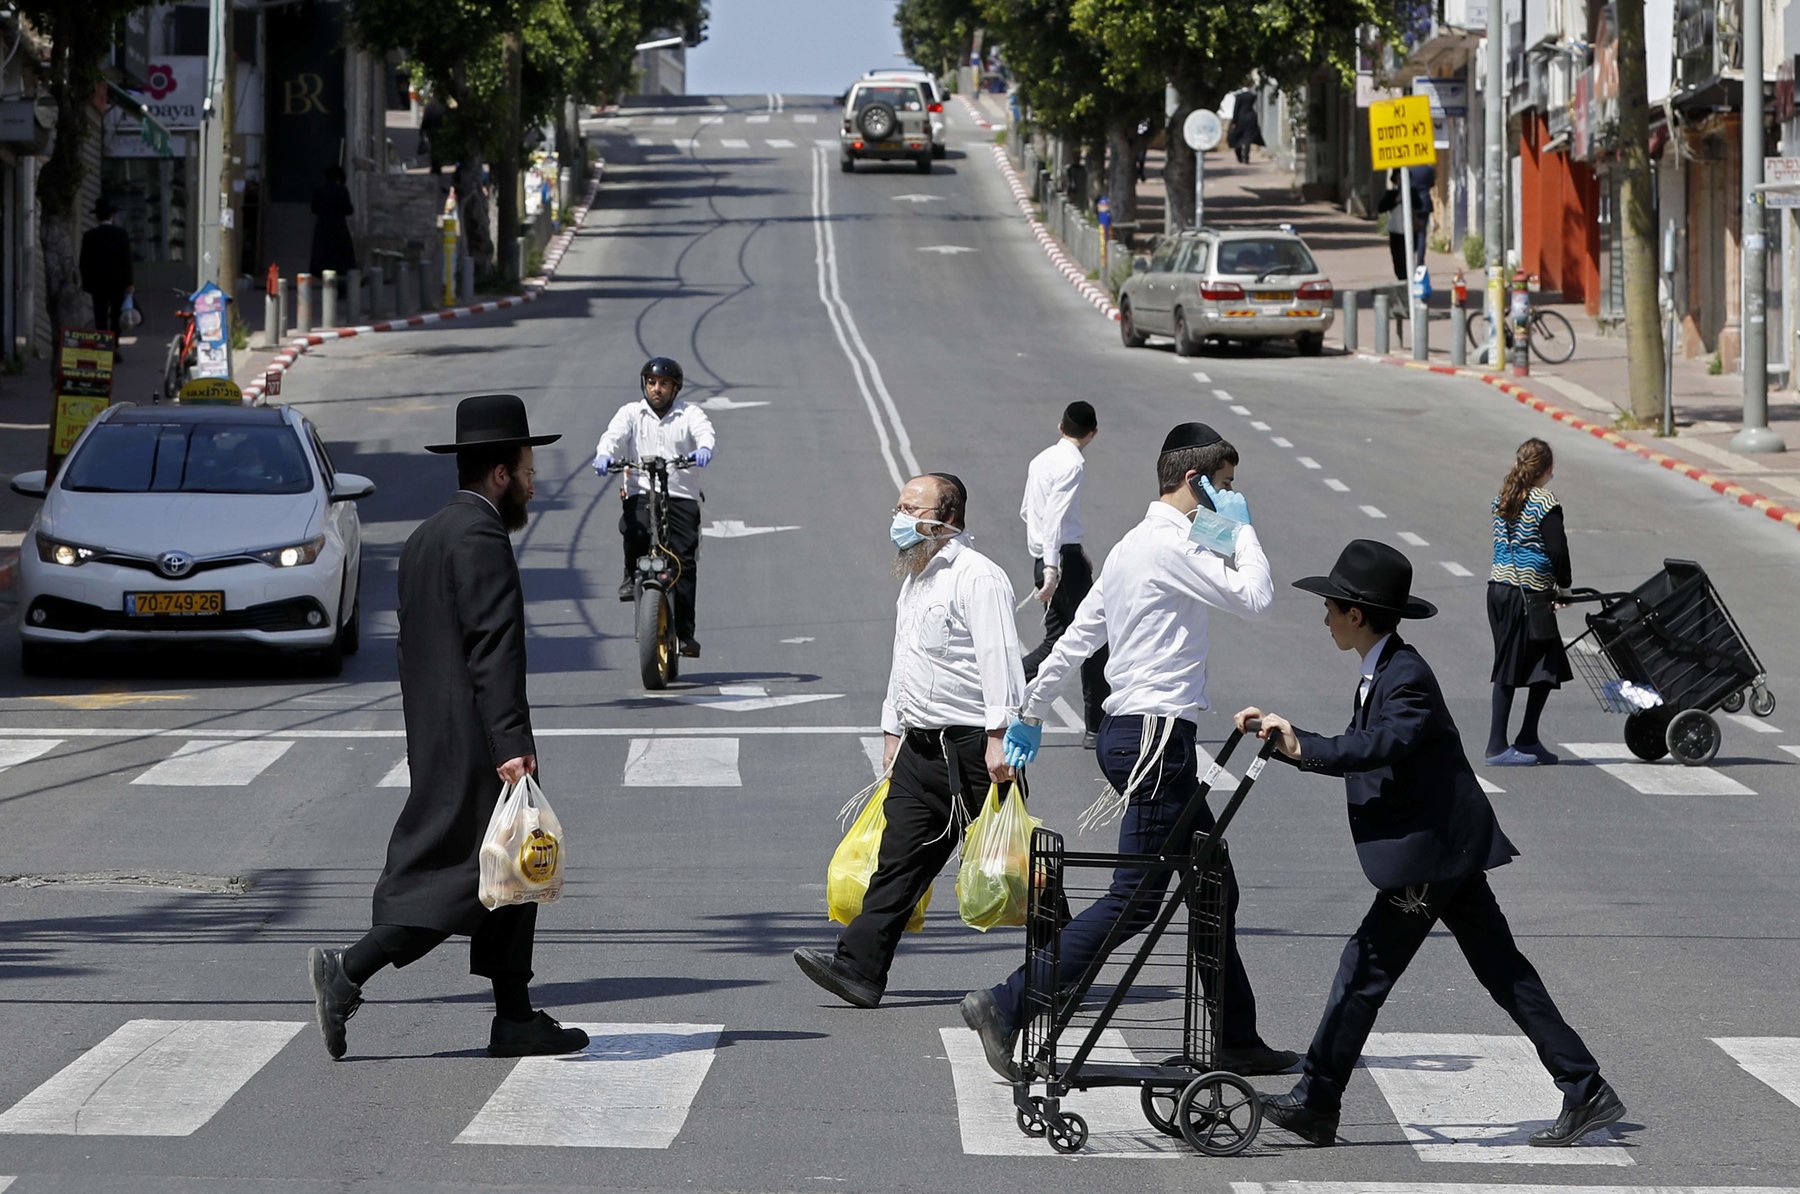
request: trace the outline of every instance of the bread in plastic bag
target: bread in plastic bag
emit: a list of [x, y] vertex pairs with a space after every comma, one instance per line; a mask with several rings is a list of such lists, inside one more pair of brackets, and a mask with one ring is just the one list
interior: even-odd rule
[[527, 775], [517, 782], [505, 785], [491, 817], [479, 851], [479, 900], [489, 911], [505, 905], [529, 902], [550, 903], [560, 898], [567, 860], [566, 843], [560, 823], [533, 776]]

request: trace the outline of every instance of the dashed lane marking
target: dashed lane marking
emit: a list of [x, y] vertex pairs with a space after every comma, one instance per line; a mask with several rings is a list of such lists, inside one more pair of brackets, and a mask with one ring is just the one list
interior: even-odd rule
[[1264, 432], [1271, 430], [1270, 425], [1265, 422], [1253, 420], [1250, 425], [1252, 429]]
[[1348, 492], [1349, 488], [1345, 483], [1335, 478], [1324, 478], [1324, 485], [1335, 492]]
[[1195, 381], [1201, 384], [1209, 384], [1211, 380], [1209, 375], [1204, 372], [1196, 371], [1191, 374]]
[[797, 143], [788, 139], [775, 138], [771, 139], [765, 139], [767, 145], [772, 148], [783, 149], [795, 148]]
[[1409, 545], [1417, 547], [1424, 547], [1429, 546], [1428, 541], [1416, 533], [1408, 531], [1397, 532], [1397, 537]]
[[1464, 578], [1472, 576], [1471, 571], [1458, 563], [1449, 561], [1440, 561], [1440, 565], [1451, 575], [1455, 577]]
[[1235, 404], [1230, 407], [1232, 413], [1242, 416], [1249, 416], [1251, 412], [1248, 407], [1241, 404]]
[[1304, 468], [1311, 470], [1317, 470], [1322, 467], [1317, 460], [1308, 456], [1299, 456], [1296, 461]]
[[1290, 449], [1294, 446], [1289, 440], [1284, 437], [1278, 436], [1271, 436], [1271, 445], [1284, 449]]
[[1367, 516], [1373, 519], [1386, 519], [1387, 515], [1376, 506], [1364, 504], [1359, 507], [1362, 512]]

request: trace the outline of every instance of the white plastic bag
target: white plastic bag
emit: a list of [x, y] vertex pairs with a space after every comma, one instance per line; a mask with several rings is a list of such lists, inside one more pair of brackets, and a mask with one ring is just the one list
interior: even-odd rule
[[517, 782], [504, 786], [479, 850], [479, 900], [489, 911], [505, 905], [529, 902], [551, 903], [560, 897], [567, 858], [562, 828], [534, 777], [527, 775]]
[[136, 306], [133, 294], [127, 293], [121, 303], [120, 324], [122, 329], [127, 331], [136, 329], [143, 321], [143, 314]]

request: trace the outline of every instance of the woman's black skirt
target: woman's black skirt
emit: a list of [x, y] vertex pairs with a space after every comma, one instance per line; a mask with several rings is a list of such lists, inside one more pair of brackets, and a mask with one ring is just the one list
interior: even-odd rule
[[1538, 643], [1529, 641], [1523, 593], [1518, 587], [1490, 581], [1488, 588], [1487, 611], [1494, 642], [1494, 659], [1491, 681], [1510, 687], [1523, 687], [1544, 684], [1556, 687], [1574, 677], [1561, 639]]

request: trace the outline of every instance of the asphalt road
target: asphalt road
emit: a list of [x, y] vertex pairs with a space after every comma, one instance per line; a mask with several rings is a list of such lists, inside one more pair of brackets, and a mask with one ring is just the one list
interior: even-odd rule
[[[924, 177], [905, 165], [838, 173], [828, 103], [788, 99], [595, 123], [607, 162], [600, 204], [543, 301], [483, 319], [324, 346], [289, 377], [284, 395], [316, 419], [342, 469], [368, 474], [364, 649], [334, 681], [241, 654], [110, 659], [58, 680], [20, 681], [9, 641], [0, 707], [0, 874], [39, 877], [0, 886], [0, 1190], [47, 1191], [608, 1189], [958, 1191], [974, 1188], [1302, 1191], [1800, 1186], [1800, 1039], [1794, 1033], [1800, 731], [1800, 642], [1786, 632], [1800, 569], [1800, 536], [1471, 383], [1278, 350], [1178, 359], [1165, 346], [1127, 353], [1109, 324], [1052, 269], [1018, 215], [981, 132], [953, 109], [952, 155]], [[795, 945], [830, 943], [822, 881], [842, 800], [867, 782], [893, 622], [886, 523], [901, 477], [949, 469], [969, 483], [974, 542], [1029, 585], [1017, 504], [1025, 467], [1075, 396], [1100, 412], [1083, 498], [1091, 553], [1099, 557], [1153, 499], [1155, 447], [1173, 422], [1204, 418], [1241, 448], [1239, 477], [1277, 574], [1277, 605], [1267, 623], [1215, 622], [1209, 689], [1221, 711], [1254, 701], [1326, 730], [1344, 721], [1357, 663], [1332, 651], [1314, 598], [1287, 587], [1360, 535], [1402, 545], [1441, 616], [1408, 631], [1435, 666], [1473, 753], [1487, 725], [1487, 505], [1521, 438], [1542, 434], [1555, 446], [1579, 583], [1629, 589], [1673, 556], [1703, 560], [1785, 701], [1760, 730], [1732, 718], [1711, 768], [1621, 768], [1620, 725], [1576, 681], [1552, 700], [1544, 729], [1563, 766], [1484, 773], [1521, 859], [1493, 876], [1517, 935], [1631, 1109], [1618, 1131], [1562, 1154], [1502, 1147], [1555, 1114], [1559, 1097], [1443, 934], [1432, 938], [1390, 1003], [1346, 1102], [1339, 1148], [1315, 1152], [1268, 1128], [1242, 1158], [1202, 1160], [1146, 1131], [1096, 1132], [1094, 1155], [1065, 1159], [983, 1110], [1000, 1090], [967, 1064], [955, 1001], [1017, 964], [1021, 935], [963, 929], [946, 875], [925, 933], [906, 939], [880, 1011], [833, 1007], [791, 964]], [[524, 395], [536, 429], [566, 433], [541, 452], [534, 520], [519, 538], [543, 779], [573, 844], [570, 889], [540, 917], [536, 999], [566, 1022], [609, 1025], [591, 1057], [550, 1066], [485, 1058], [488, 996], [455, 945], [372, 982], [339, 1065], [319, 1047], [301, 964], [306, 947], [355, 939], [405, 782], [392, 617], [398, 547], [454, 485], [448, 462], [419, 450], [448, 434], [459, 397], [498, 389]], [[638, 685], [628, 608], [618, 602], [617, 496], [586, 467], [594, 441], [649, 354], [677, 356], [720, 432], [707, 490], [698, 633], [706, 652], [668, 695]], [[1231, 835], [1244, 893], [1241, 933], [1268, 1041], [1304, 1047], [1340, 950], [1370, 896], [1347, 839], [1338, 784], [1274, 768], [1255, 789]], [[1064, 725], [1034, 770], [1034, 811], [1067, 832], [1095, 792], [1093, 766]], [[1068, 1100], [1100, 1125], [1101, 1095]]]

